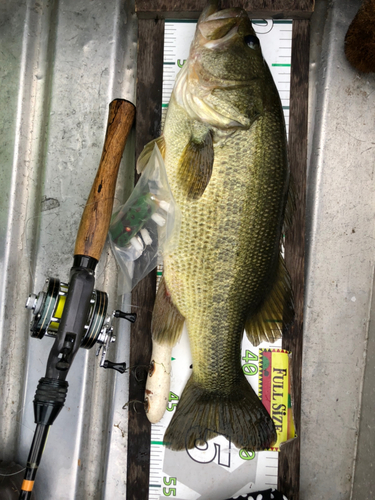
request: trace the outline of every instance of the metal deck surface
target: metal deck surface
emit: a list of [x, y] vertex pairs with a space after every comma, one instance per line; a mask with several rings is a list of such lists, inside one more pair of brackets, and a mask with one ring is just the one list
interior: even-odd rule
[[[34, 430], [32, 402], [37, 382], [43, 376], [52, 339], [29, 339], [30, 313], [23, 307], [29, 292], [39, 292], [48, 276], [67, 281], [80, 217], [99, 163], [103, 143], [109, 102], [117, 96], [134, 101], [134, 80], [136, 72], [137, 23], [131, 0], [15, 0], [0, 2], [0, 234], [0, 460], [25, 464]], [[372, 296], [375, 255], [374, 115], [375, 103], [375, 75], [359, 75], [344, 59], [343, 46], [345, 33], [359, 5], [359, 0], [317, 1], [312, 22], [308, 186], [308, 225], [302, 411], [301, 476], [301, 500], [373, 499], [371, 444], [375, 439], [373, 428], [374, 328], [368, 322], [373, 316]], [[72, 500], [126, 498], [127, 410], [121, 409], [128, 399], [128, 376], [100, 369], [94, 350], [79, 352], [70, 373], [67, 403], [52, 428], [35, 485], [37, 500]], [[118, 296], [116, 262], [107, 246], [97, 271], [96, 288], [110, 294], [109, 310], [130, 305], [130, 298]], [[116, 200], [121, 204], [131, 189], [135, 147], [130, 139], [121, 165]], [[118, 339], [109, 359], [126, 362], [129, 356], [127, 325], [120, 323]]]
[[[375, 445], [375, 429], [367, 426], [366, 418], [373, 413], [374, 402], [362, 392], [365, 364], [372, 367], [375, 360], [373, 351], [367, 349], [375, 331], [369, 325], [373, 287], [375, 248], [374, 239], [375, 191], [374, 177], [375, 143], [375, 74], [361, 75], [349, 65], [344, 56], [344, 40], [346, 32], [361, 2], [348, 1], [318, 2], [312, 26], [310, 98], [310, 160], [308, 166], [308, 178], [306, 298], [304, 320], [304, 350], [302, 384], [301, 499], [360, 500], [374, 498], [375, 478], [371, 472], [371, 482], [365, 479], [372, 467], [374, 456], [370, 458], [358, 444], [358, 434], [366, 443]], [[359, 420], [365, 418], [365, 425]]]
[[[46, 277], [52, 276], [68, 282], [78, 224], [100, 161], [110, 100], [116, 97], [124, 97], [134, 102], [134, 82], [136, 67], [136, 22], [131, 3], [119, 1], [42, 1], [3, 2], [0, 7], [1, 67], [1, 235], [0, 239], [1, 271], [1, 319], [0, 456], [2, 460], [14, 460], [23, 465], [26, 461], [34, 430], [32, 401], [38, 379], [43, 376], [52, 339], [28, 339], [30, 315], [24, 308], [25, 299], [30, 292], [41, 290]], [[39, 499], [125, 498], [127, 414], [121, 407], [128, 401], [128, 378], [100, 368], [94, 350], [80, 350], [69, 374], [69, 392], [65, 406], [51, 430], [34, 491]], [[121, 306], [121, 298], [116, 294], [117, 272], [113, 257], [106, 246], [96, 276], [96, 288], [110, 293], [109, 311]], [[134, 153], [130, 143], [123, 159], [116, 198], [121, 203], [133, 185]], [[120, 323], [118, 342], [109, 360], [127, 361], [128, 356], [128, 326]]]

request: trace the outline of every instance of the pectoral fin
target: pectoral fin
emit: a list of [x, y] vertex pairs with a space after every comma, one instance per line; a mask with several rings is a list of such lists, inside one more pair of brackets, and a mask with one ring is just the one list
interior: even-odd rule
[[161, 344], [166, 344], [172, 346], [177, 342], [181, 335], [183, 326], [185, 319], [174, 304], [167, 289], [164, 278], [163, 278], [160, 283], [157, 293], [153, 312], [151, 329], [153, 340]]
[[184, 149], [179, 163], [178, 174], [179, 181], [186, 191], [187, 197], [193, 199], [199, 199], [203, 194], [208, 184], [211, 177], [214, 159], [214, 153], [212, 136], [211, 132], [206, 130], [204, 135], [199, 137], [193, 135]]
[[274, 284], [270, 292], [256, 313], [249, 316], [245, 324], [245, 329], [247, 336], [251, 343], [255, 346], [259, 345], [262, 341], [274, 342], [282, 336], [283, 327], [288, 327], [294, 319], [294, 313], [293, 296], [290, 277], [285, 265], [284, 258], [280, 255], [278, 267]]

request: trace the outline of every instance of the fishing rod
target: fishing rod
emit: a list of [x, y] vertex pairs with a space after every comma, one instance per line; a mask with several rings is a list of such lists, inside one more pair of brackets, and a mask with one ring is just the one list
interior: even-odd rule
[[39, 380], [34, 399], [34, 414], [36, 427], [27, 462], [19, 500], [30, 500], [37, 472], [46, 442], [49, 430], [64, 405], [68, 389], [67, 375], [79, 348], [89, 349], [98, 344], [97, 356], [101, 353], [100, 367], [115, 369], [123, 374], [126, 368], [125, 363], [113, 363], [106, 359], [107, 348], [115, 339], [111, 322], [113, 317], [122, 318], [134, 323], [136, 315], [116, 310], [111, 316], [107, 316], [108, 297], [106, 293], [94, 289], [95, 279], [95, 269], [101, 255], [108, 231], [112, 212], [115, 188], [119, 166], [127, 138], [134, 120], [135, 108], [132, 103], [123, 99], [116, 99], [110, 103], [106, 134], [101, 158], [97, 173], [82, 216], [76, 240], [69, 284], [63, 283], [57, 278], [48, 278], [42, 291], [37, 294], [30, 294], [25, 306], [32, 311], [31, 336], [40, 339], [47, 335], [55, 338], [48, 358], [45, 376]]

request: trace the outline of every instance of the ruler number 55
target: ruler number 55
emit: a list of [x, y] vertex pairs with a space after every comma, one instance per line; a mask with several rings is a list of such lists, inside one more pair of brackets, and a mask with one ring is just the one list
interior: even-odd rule
[[[171, 477], [168, 479], [164, 475], [163, 479], [163, 483], [167, 486], [171, 486], [172, 485], [176, 486], [177, 482], [177, 480], [175, 477]], [[166, 496], [176, 496], [176, 488], [168, 488], [164, 487], [163, 490], [163, 495]]]

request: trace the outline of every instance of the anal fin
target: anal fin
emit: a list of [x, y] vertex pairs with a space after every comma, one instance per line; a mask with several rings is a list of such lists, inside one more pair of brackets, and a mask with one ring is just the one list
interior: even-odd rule
[[249, 316], [246, 321], [245, 325], [245, 329], [247, 336], [251, 343], [255, 346], [259, 345], [262, 341], [274, 342], [282, 336], [282, 330], [291, 324], [294, 318], [294, 311], [293, 296], [290, 277], [283, 258], [280, 254], [278, 267], [274, 283], [272, 288], [256, 313]]
[[151, 329], [153, 340], [160, 344], [166, 344], [172, 346], [177, 342], [181, 335], [185, 319], [174, 304], [167, 289], [164, 278], [162, 278], [157, 293], [153, 312]]

